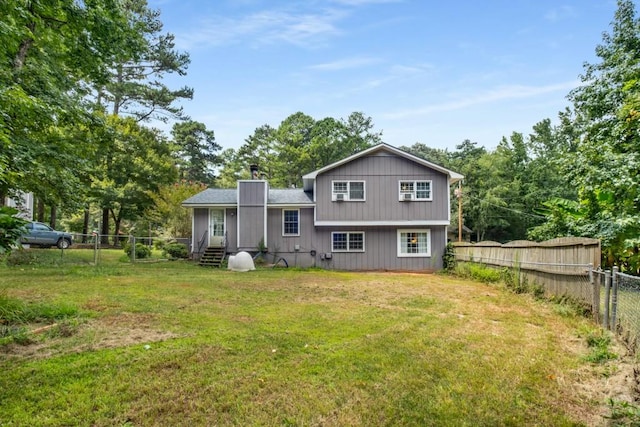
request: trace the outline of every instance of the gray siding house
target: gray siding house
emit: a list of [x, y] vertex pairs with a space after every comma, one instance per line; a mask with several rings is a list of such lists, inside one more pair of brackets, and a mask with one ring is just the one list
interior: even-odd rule
[[222, 247], [230, 254], [245, 250], [255, 252], [261, 244], [268, 248], [267, 261], [285, 259], [289, 266], [316, 267], [341, 270], [398, 270], [431, 271], [442, 268], [442, 258], [447, 242], [447, 228], [450, 223], [450, 186], [461, 180], [463, 176], [386, 144], [380, 144], [305, 175], [303, 189], [270, 189], [267, 180], [239, 180], [236, 189], [208, 189], [184, 201], [182, 205], [193, 209], [192, 238], [192, 255], [198, 259], [208, 247]]

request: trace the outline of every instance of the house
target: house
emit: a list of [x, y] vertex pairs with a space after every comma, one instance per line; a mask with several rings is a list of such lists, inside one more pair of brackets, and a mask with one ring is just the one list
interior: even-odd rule
[[[448, 229], [448, 241], [455, 242], [459, 241], [459, 230], [456, 224]], [[471, 242], [473, 235], [473, 230], [463, 224], [462, 229], [462, 241], [467, 242]]]
[[268, 249], [267, 261], [274, 262], [282, 258], [289, 266], [312, 267], [343, 270], [401, 270], [432, 271], [442, 268], [442, 258], [447, 242], [447, 228], [450, 224], [450, 186], [462, 179], [461, 175], [386, 144], [380, 144], [305, 175], [302, 189], [271, 189], [267, 181], [258, 179], [238, 181], [237, 189], [208, 189], [184, 201], [182, 206], [193, 209], [192, 232], [192, 253], [195, 258], [201, 258], [207, 248], [232, 254], [241, 251], [256, 252], [261, 245]]
[[34, 205], [34, 198], [33, 193], [18, 192], [13, 198], [9, 197], [4, 197], [4, 206], [15, 208], [19, 211], [17, 216], [21, 218], [29, 221], [33, 219]]

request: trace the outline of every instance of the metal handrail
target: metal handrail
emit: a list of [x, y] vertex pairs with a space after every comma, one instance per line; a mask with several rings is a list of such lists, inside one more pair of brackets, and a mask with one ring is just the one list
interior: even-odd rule
[[202, 251], [201, 250], [207, 236], [208, 232], [208, 230], [205, 230], [203, 234], [201, 239], [198, 242], [198, 249], [197, 253], [202, 253]]

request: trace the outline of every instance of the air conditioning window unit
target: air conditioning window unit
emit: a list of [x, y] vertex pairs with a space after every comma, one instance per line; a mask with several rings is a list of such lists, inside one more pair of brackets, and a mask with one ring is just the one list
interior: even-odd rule
[[402, 196], [402, 200], [405, 201], [409, 201], [413, 200], [413, 194], [411, 193], [403, 193]]
[[345, 199], [345, 194], [343, 193], [339, 193], [335, 195], [335, 200], [338, 201], [344, 201]]

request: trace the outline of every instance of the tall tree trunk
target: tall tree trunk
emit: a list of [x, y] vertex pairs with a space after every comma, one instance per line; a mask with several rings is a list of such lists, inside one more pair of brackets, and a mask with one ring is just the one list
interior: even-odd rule
[[109, 244], [108, 234], [109, 236], [109, 208], [103, 208], [102, 213], [102, 223], [101, 236], [102, 234], [101, 243], [107, 245]]
[[55, 229], [56, 229], [57, 215], [57, 207], [52, 205], [50, 209], [50, 226]]
[[45, 207], [44, 202], [42, 198], [38, 198], [37, 205], [37, 221], [40, 222], [44, 222], [45, 218]]
[[85, 209], [84, 210], [84, 217], [82, 233], [83, 234], [82, 239], [82, 243], [87, 243], [88, 233], [89, 235], [89, 230], [90, 214], [89, 205], [86, 205]]
[[114, 210], [113, 209], [110, 211], [113, 217], [115, 230], [114, 231], [115, 236], [114, 237], [114, 246], [120, 246], [120, 229], [122, 217], [122, 208], [118, 211], [118, 215], [116, 215]]

